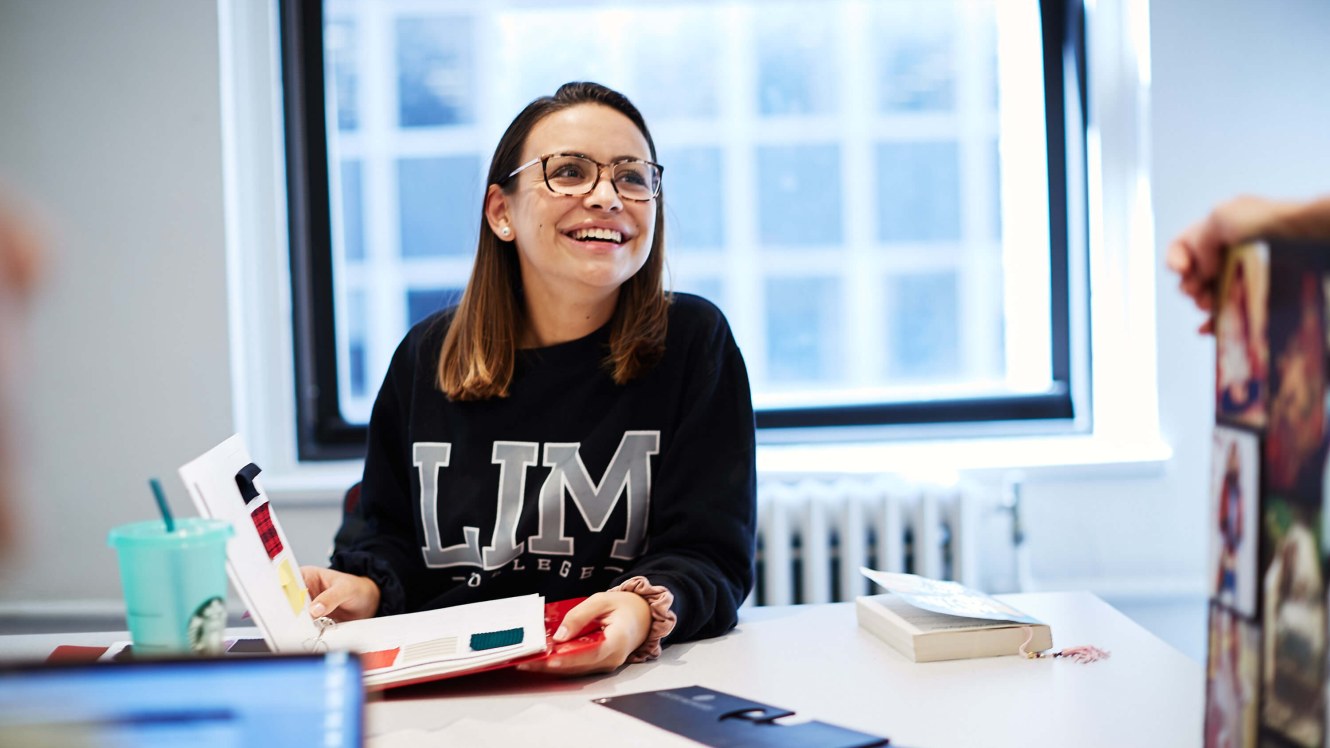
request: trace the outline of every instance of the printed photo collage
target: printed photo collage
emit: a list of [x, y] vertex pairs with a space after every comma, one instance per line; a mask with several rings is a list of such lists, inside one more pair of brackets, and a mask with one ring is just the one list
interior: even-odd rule
[[1218, 284], [1214, 313], [1216, 348], [1215, 426], [1212, 442], [1209, 525], [1209, 609], [1205, 748], [1286, 747], [1321, 748], [1330, 744], [1326, 729], [1327, 667], [1327, 558], [1330, 554], [1324, 506], [1330, 475], [1327, 459], [1330, 415], [1327, 354], [1330, 349], [1330, 248], [1262, 241], [1232, 248], [1227, 254]]

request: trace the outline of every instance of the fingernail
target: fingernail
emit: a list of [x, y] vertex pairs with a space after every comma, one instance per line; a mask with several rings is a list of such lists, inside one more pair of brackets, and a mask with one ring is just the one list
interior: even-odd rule
[[312, 617], [317, 618], [322, 617], [326, 612], [326, 606], [322, 603], [316, 602], [311, 604], [310, 609], [310, 613]]
[[562, 661], [557, 659], [553, 659], [546, 662], [546, 667], [550, 669], [559, 669], [562, 665]]
[[561, 625], [556, 631], [553, 637], [555, 641], [565, 641], [568, 637], [568, 631], [565, 627]]

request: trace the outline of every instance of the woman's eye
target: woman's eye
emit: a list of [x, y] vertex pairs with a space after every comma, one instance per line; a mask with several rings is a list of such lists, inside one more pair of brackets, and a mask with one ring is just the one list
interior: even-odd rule
[[574, 164], [562, 164], [554, 167], [550, 173], [550, 178], [563, 179], [580, 179], [584, 177], [585, 170], [578, 165]]
[[627, 168], [622, 168], [618, 171], [617, 180], [621, 183], [643, 186], [647, 185], [647, 179], [644, 173], [637, 169]]

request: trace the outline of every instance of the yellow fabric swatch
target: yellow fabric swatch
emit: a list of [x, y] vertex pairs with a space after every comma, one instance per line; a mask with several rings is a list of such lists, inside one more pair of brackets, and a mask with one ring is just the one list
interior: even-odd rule
[[278, 570], [281, 586], [294, 613], [299, 614], [303, 609], [307, 599], [306, 591], [292, 571], [289, 558], [282, 560]]

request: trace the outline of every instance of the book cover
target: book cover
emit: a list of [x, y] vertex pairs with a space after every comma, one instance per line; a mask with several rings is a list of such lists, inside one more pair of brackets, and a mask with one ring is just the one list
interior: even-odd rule
[[405, 614], [334, 623], [328, 618], [315, 619], [309, 615], [310, 597], [289, 542], [258, 478], [261, 471], [251, 460], [241, 436], [235, 435], [178, 470], [197, 509], [204, 516], [230, 520], [234, 531], [227, 548], [228, 576], [271, 652], [291, 653], [345, 650], [361, 653], [367, 688], [382, 689], [482, 671], [593, 647], [604, 638], [599, 631], [553, 646], [549, 638], [575, 600], [547, 606], [542, 596], [533, 594]]
[[856, 616], [860, 626], [888, 643], [913, 661], [923, 662], [1021, 654], [1021, 650], [1037, 652], [1052, 648], [1052, 632], [1048, 625], [996, 599], [958, 583], [929, 579], [910, 574], [891, 573], [862, 569], [865, 576], [889, 591], [885, 594], [857, 597]]

